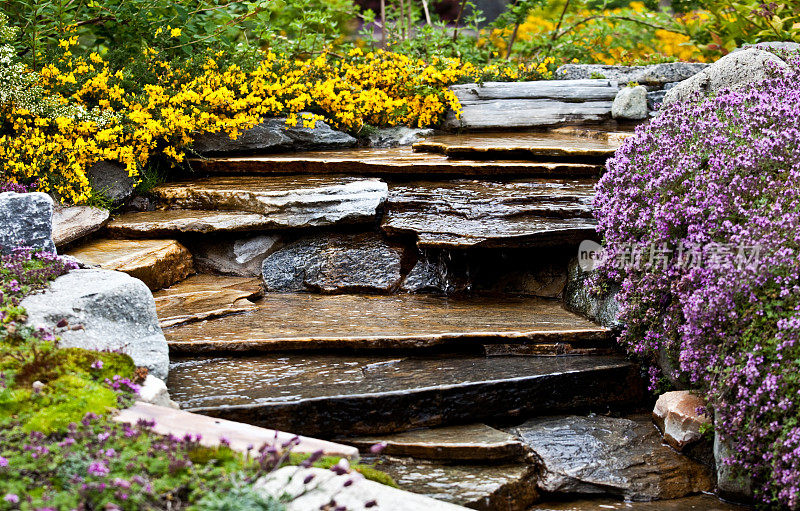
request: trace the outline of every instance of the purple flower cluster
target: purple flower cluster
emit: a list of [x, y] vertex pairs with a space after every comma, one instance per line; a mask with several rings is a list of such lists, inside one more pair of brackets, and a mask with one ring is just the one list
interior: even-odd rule
[[607, 263], [600, 267], [599, 278], [620, 283], [620, 320], [626, 325], [619, 339], [629, 351], [652, 364], [652, 379], [682, 380], [707, 392], [710, 404], [717, 412], [716, 432], [734, 442], [737, 454], [727, 462], [754, 476], [760, 484], [759, 493], [763, 500], [800, 510], [800, 348], [800, 87], [800, 56], [789, 57], [789, 70], [774, 71], [773, 77], [739, 92], [724, 91], [710, 99], [668, 106], [650, 125], [638, 129], [608, 162], [608, 171], [597, 185], [596, 212], [611, 262], [627, 247], [698, 246], [719, 243], [760, 248], [759, 264], [729, 263], [711, 266], [649, 265], [620, 268]]
[[39, 187], [37, 182], [27, 185], [20, 184], [12, 182], [4, 181], [0, 181], [0, 193], [8, 192], [25, 193], [29, 193], [34, 191]]

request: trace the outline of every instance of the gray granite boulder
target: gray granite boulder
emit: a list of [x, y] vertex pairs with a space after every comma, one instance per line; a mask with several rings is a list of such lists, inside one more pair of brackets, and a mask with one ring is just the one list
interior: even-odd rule
[[329, 293], [351, 291], [386, 292], [397, 288], [400, 284], [402, 251], [391, 246], [377, 234], [371, 233], [355, 234], [326, 234], [301, 239], [272, 254], [263, 261], [262, 272], [267, 291], [289, 292], [310, 291]]
[[576, 258], [571, 261], [568, 267], [567, 282], [564, 289], [564, 302], [567, 309], [579, 313], [600, 324], [609, 328], [619, 329], [624, 325], [618, 320], [619, 304], [616, 298], [617, 288], [612, 288], [604, 296], [596, 296], [592, 293], [588, 283], [591, 273], [582, 270]]
[[21, 306], [27, 310], [28, 324], [34, 327], [52, 328], [64, 319], [68, 323], [65, 327], [55, 329], [62, 347], [77, 347], [92, 350], [118, 350], [131, 356], [135, 364], [146, 367], [155, 377], [166, 379], [169, 364], [167, 343], [160, 327], [152, 294], [143, 282], [124, 273], [95, 269], [72, 271], [56, 279], [46, 291], [28, 296], [22, 301]]
[[634, 87], [623, 87], [617, 94], [612, 105], [612, 117], [616, 119], [633, 120], [641, 120], [647, 118], [648, 114], [647, 93], [647, 89], [643, 86], [639, 85]]
[[0, 194], [0, 253], [6, 254], [21, 246], [44, 250], [50, 252], [55, 252], [56, 248], [52, 238], [53, 201], [47, 194], [39, 192], [28, 193], [5, 192]]
[[387, 148], [411, 145], [433, 134], [434, 130], [428, 129], [411, 128], [403, 126], [380, 129], [367, 136], [366, 140], [369, 147], [378, 148]]
[[746, 44], [741, 48], [734, 50], [736, 52], [751, 48], [780, 52], [791, 52], [800, 51], [800, 43], [788, 41], [768, 41], [752, 44]]
[[296, 127], [286, 126], [286, 118], [272, 118], [266, 120], [250, 129], [242, 131], [237, 139], [233, 139], [226, 133], [222, 132], [202, 134], [195, 138], [193, 149], [197, 152], [203, 154], [247, 153], [256, 152], [280, 152], [292, 150], [319, 149], [336, 149], [356, 146], [357, 140], [344, 132], [333, 129], [325, 122], [317, 121], [314, 128], [304, 128], [301, 119]]
[[602, 78], [618, 81], [621, 86], [631, 82], [649, 85], [662, 85], [669, 82], [681, 81], [691, 77], [706, 68], [709, 64], [678, 62], [649, 65], [645, 66], [623, 66], [592, 64], [565, 64], [557, 69], [555, 75], [558, 80], [571, 80], [597, 78]]
[[754, 83], [770, 77], [773, 70], [786, 68], [787, 64], [772, 52], [750, 48], [726, 55], [703, 71], [673, 87], [667, 93], [663, 102], [664, 106], [689, 100], [695, 98], [714, 94], [724, 89], [737, 90], [743, 89]]
[[129, 199], [133, 194], [134, 188], [134, 180], [129, 176], [128, 172], [124, 166], [116, 162], [110, 161], [100, 161], [92, 166], [87, 172], [87, 176], [94, 192], [102, 194], [116, 204], [122, 203]]

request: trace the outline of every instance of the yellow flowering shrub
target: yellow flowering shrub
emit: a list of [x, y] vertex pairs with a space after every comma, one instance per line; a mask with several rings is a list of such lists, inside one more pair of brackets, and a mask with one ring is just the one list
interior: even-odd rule
[[448, 86], [458, 82], [489, 79], [515, 79], [548, 70], [542, 65], [495, 66], [482, 69], [455, 59], [434, 59], [430, 63], [382, 50], [367, 53], [357, 48], [342, 56], [323, 54], [311, 60], [296, 60], [265, 52], [248, 71], [237, 65], [224, 65], [222, 53], [206, 58], [198, 68], [175, 67], [147, 49], [138, 64], [152, 83], [138, 84], [129, 69], [113, 69], [97, 52], [86, 57], [71, 54], [75, 39], [65, 39], [62, 44], [63, 56], [33, 74], [42, 90], [58, 103], [80, 107], [80, 111], [100, 111], [102, 122], [96, 120], [97, 116], [41, 116], [11, 101], [0, 105], [0, 119], [7, 125], [0, 139], [0, 177], [7, 180], [28, 182], [38, 180], [40, 190], [54, 193], [67, 202], [86, 203], [93, 196], [86, 171], [102, 159], [122, 162], [131, 177], [138, 178], [149, 158], [155, 154], [166, 155], [175, 163], [182, 162], [197, 133], [227, 132], [234, 139], [241, 131], [255, 126], [263, 117], [288, 116], [287, 124], [312, 127], [317, 120], [324, 120], [341, 129], [357, 133], [363, 126], [433, 126], [440, 122], [448, 108], [460, 112], [459, 102]]

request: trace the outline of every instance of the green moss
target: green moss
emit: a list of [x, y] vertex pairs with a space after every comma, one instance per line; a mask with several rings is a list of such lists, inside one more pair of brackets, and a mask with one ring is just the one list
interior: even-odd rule
[[[369, 465], [357, 463], [350, 465], [352, 469], [362, 474], [366, 479], [395, 488], [399, 487], [395, 481], [387, 474], [376, 469]], [[319, 468], [329, 469], [341, 461], [341, 457], [323, 457], [312, 466]], [[290, 456], [289, 464], [294, 465], [298, 465], [309, 456], [308, 455], [298, 454], [294, 454]]]
[[117, 394], [110, 389], [94, 381], [75, 375], [64, 375], [47, 385], [40, 394], [29, 393], [29, 399], [28, 406], [35, 411], [23, 421], [23, 429], [28, 432], [33, 431], [39, 431], [46, 434], [65, 429], [71, 422], [79, 422], [87, 413], [104, 414], [117, 406]]

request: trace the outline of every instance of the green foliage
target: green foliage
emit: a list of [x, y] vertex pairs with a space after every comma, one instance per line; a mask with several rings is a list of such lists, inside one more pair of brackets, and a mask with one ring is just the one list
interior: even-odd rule
[[762, 41], [793, 41], [800, 42], [800, 2], [765, 2], [761, 0], [741, 0], [733, 2], [728, 0], [706, 0], [703, 6], [710, 14], [710, 18], [694, 29], [694, 37], [708, 43], [706, 48], [726, 53], [746, 43], [754, 43]]

